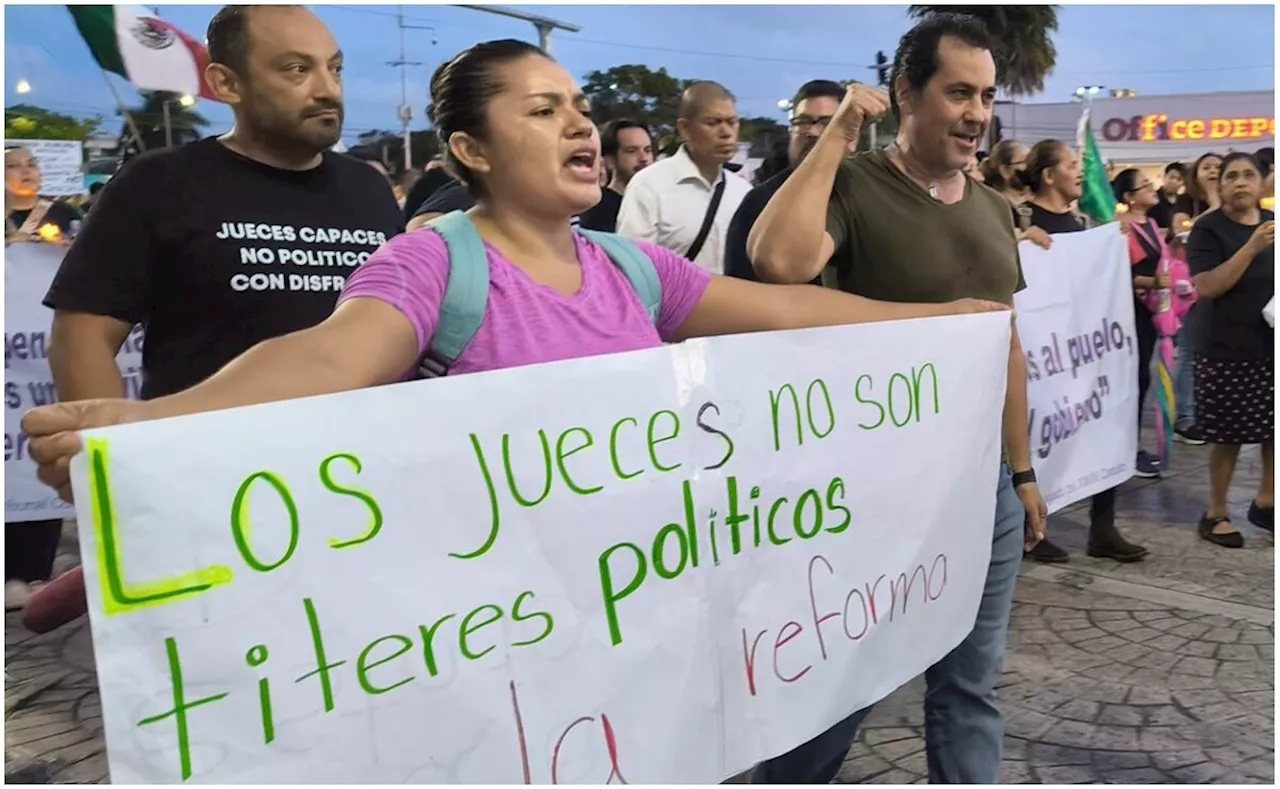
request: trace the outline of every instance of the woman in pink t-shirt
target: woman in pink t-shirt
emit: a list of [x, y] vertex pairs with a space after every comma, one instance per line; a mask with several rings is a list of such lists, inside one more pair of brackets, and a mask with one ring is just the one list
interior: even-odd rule
[[[446, 163], [478, 201], [468, 214], [485, 243], [491, 288], [482, 326], [450, 372], [465, 373], [646, 348], [694, 337], [923, 317], [1007, 309], [1002, 305], [968, 299], [946, 304], [905, 304], [880, 302], [817, 287], [768, 285], [714, 276], [671, 252], [644, 243], [638, 246], [650, 257], [662, 285], [662, 302], [656, 321], [649, 316], [630, 282], [598, 246], [573, 230], [570, 220], [599, 201], [600, 142], [581, 91], [567, 72], [535, 46], [509, 39], [475, 45], [441, 67], [432, 78], [432, 117], [444, 147]], [[68, 460], [81, 446], [75, 430], [370, 387], [404, 380], [428, 348], [436, 326], [449, 268], [445, 244], [436, 232], [426, 229], [398, 236], [379, 250], [350, 278], [333, 316], [318, 326], [259, 344], [202, 384], [178, 394], [146, 402], [99, 400], [33, 409], [24, 421], [41, 478], [69, 500]], [[33, 606], [29, 626], [45, 629], [83, 610], [83, 599], [67, 578], [57, 606]]]

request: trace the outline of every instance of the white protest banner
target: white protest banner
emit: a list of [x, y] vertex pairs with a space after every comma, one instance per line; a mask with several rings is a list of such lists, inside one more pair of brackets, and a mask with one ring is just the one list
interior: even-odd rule
[[1029, 427], [1033, 464], [1050, 513], [1126, 481], [1133, 475], [1137, 449], [1137, 349], [1135, 344], [1132, 281], [1126, 238], [1114, 223], [1078, 233], [1055, 234], [1050, 251], [1024, 241], [1019, 247], [1027, 287], [1015, 297], [1019, 336], [1028, 361]]
[[75, 140], [45, 140], [5, 139], [5, 145], [11, 147], [16, 145], [28, 148], [38, 162], [41, 172], [41, 185], [40, 194], [54, 197], [78, 195], [86, 191], [83, 166], [83, 143]]
[[[73, 510], [51, 490], [36, 479], [36, 469], [27, 452], [27, 436], [21, 431], [20, 418], [30, 407], [54, 403], [57, 399], [47, 357], [52, 311], [43, 306], [42, 302], [65, 253], [65, 247], [42, 243], [13, 243], [5, 248], [5, 423], [5, 519], [7, 523], [68, 517]], [[140, 381], [142, 333], [139, 326], [127, 339], [118, 359], [125, 378], [127, 395], [136, 398]]]
[[999, 439], [1011, 321], [999, 314], [725, 338], [89, 431], [72, 468], [112, 780], [116, 782], [482, 783], [563, 782], [714, 783], [806, 741], [854, 711], [888, 694], [949, 652], [973, 627], [989, 561], [1000, 453]]

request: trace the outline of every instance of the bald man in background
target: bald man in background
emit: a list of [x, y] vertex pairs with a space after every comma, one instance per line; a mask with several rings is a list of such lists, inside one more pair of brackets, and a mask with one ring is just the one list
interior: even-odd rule
[[617, 233], [633, 239], [655, 243], [682, 255], [715, 274], [723, 274], [728, 224], [752, 186], [744, 179], [723, 167], [738, 151], [738, 119], [734, 95], [716, 82], [698, 82], [683, 91], [676, 128], [684, 143], [672, 157], [655, 163], [634, 175], [624, 195], [618, 217]]

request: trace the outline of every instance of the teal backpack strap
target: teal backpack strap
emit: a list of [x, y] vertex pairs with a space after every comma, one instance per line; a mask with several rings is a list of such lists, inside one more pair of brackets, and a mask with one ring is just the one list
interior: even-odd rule
[[449, 256], [449, 275], [433, 337], [419, 364], [419, 374], [425, 378], [445, 376], [480, 329], [486, 309], [490, 284], [487, 255], [482, 238], [467, 215], [461, 211], [454, 211], [437, 218], [426, 225], [443, 237]]
[[656, 325], [660, 317], [662, 298], [662, 285], [652, 259], [631, 241], [619, 235], [584, 229], [577, 231], [591, 241], [602, 247], [615, 265], [621, 270], [630, 282], [641, 300], [649, 317]]

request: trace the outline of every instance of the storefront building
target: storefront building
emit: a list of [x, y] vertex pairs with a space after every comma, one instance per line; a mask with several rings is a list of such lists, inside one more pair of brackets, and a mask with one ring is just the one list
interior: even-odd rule
[[[1113, 168], [1134, 167], [1159, 172], [1170, 162], [1190, 163], [1206, 152], [1254, 151], [1275, 145], [1274, 91], [1249, 91], [1124, 98], [1097, 98], [1092, 102], [1091, 123], [1102, 157]], [[1076, 102], [1036, 104], [999, 104], [995, 113], [1001, 122], [1001, 137], [1031, 144], [1050, 137], [1074, 144], [1084, 103]]]

